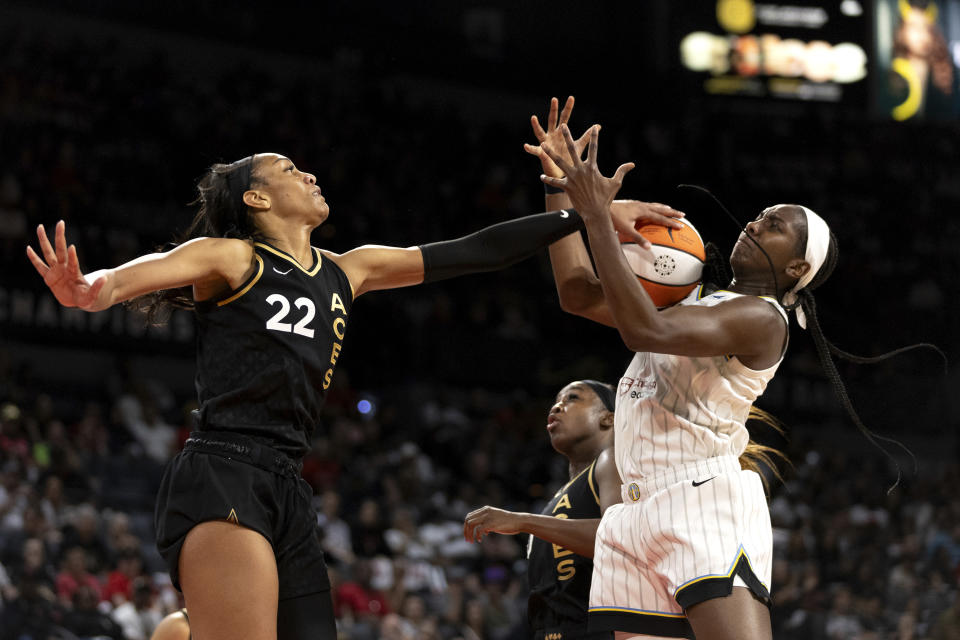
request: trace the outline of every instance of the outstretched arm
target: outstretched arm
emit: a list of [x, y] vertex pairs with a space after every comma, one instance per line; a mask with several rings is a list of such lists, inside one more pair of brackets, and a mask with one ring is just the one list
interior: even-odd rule
[[574, 210], [540, 213], [493, 225], [458, 239], [425, 244], [418, 247], [401, 248], [367, 245], [333, 257], [344, 271], [350, 281], [356, 296], [372, 290], [390, 289], [505, 268], [528, 257], [559, 238], [579, 230], [584, 225]]
[[168, 252], [146, 255], [115, 268], [96, 271], [85, 275], [81, 272], [75, 246], [67, 246], [65, 235], [65, 223], [61, 221], [56, 224], [54, 245], [52, 247], [42, 224], [38, 228], [38, 242], [42, 257], [31, 247], [27, 247], [27, 256], [61, 305], [95, 312], [149, 292], [192, 285], [215, 287], [219, 285], [237, 287], [252, 271], [253, 248], [243, 240], [216, 238], [200, 238], [187, 242]]
[[[519, 533], [528, 533], [549, 542], [559, 545], [584, 557], [593, 558], [596, 534], [601, 519], [572, 519], [520, 512], [512, 512], [489, 506], [485, 506], [467, 515], [464, 522], [464, 536], [467, 541], [478, 542], [489, 533], [512, 535]], [[612, 447], [601, 452], [594, 469], [594, 476], [597, 486], [601, 516], [610, 505], [621, 502], [620, 479], [613, 458]]]

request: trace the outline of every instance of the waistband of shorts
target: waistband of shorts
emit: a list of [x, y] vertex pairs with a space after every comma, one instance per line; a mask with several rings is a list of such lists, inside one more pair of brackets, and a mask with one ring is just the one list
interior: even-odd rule
[[621, 494], [624, 505], [642, 501], [651, 495], [677, 483], [689, 480], [706, 480], [711, 477], [730, 472], [739, 472], [741, 468], [739, 458], [732, 456], [720, 456], [702, 459], [665, 469], [653, 475], [632, 480], [621, 485]]
[[184, 451], [195, 451], [211, 453], [241, 460], [265, 470], [282, 475], [299, 478], [301, 474], [302, 462], [293, 459], [281, 452], [245, 436], [230, 432], [216, 431], [208, 431], [198, 432], [194, 431], [186, 441], [184, 447]]

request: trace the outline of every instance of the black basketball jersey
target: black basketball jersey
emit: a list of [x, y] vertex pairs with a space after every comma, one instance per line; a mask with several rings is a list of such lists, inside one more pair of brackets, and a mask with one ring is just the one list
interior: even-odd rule
[[353, 294], [345, 272], [313, 247], [314, 265], [303, 267], [289, 254], [261, 241], [254, 245], [256, 268], [251, 277], [238, 288], [220, 298], [196, 303], [198, 354], [196, 384], [200, 406], [195, 413], [199, 430], [226, 430], [246, 435], [299, 459], [310, 449], [312, 435], [342, 347]]
[[[528, 548], [528, 578], [531, 590], [528, 600], [528, 619], [530, 628], [535, 631], [567, 626], [586, 626], [587, 612], [593, 564], [592, 559], [578, 555], [558, 545], [531, 536]], [[558, 491], [542, 513], [549, 516], [574, 519], [591, 519], [600, 518], [599, 493], [594, 475], [595, 461]]]

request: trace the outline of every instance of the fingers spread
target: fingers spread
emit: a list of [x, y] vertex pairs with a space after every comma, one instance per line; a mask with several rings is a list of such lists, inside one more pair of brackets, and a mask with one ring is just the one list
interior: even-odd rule
[[[572, 170], [572, 167], [561, 154], [556, 153], [548, 146], [542, 146], [541, 149], [561, 170], [564, 174], [569, 175]], [[575, 162], [580, 160], [574, 156]]]
[[551, 98], [550, 109], [548, 117], [548, 131], [552, 131], [556, 128], [557, 124], [558, 112], [558, 101], [556, 97]]
[[37, 230], [39, 245], [42, 253], [48, 265], [53, 265], [57, 263], [57, 257], [50, 243], [42, 224], [38, 226]]
[[597, 159], [597, 153], [599, 129], [599, 125], [593, 125], [589, 131], [589, 141], [587, 162], [593, 165], [596, 165]]
[[568, 126], [563, 124], [562, 128], [562, 132], [570, 158], [572, 159], [574, 164], [579, 163], [579, 154], [578, 154]]
[[26, 250], [27, 257], [41, 276], [44, 276], [50, 268], [45, 264], [35, 252], [32, 247], [28, 246]]
[[563, 189], [565, 189], [567, 182], [567, 178], [558, 178], [546, 176], [545, 174], [541, 174], [540, 178], [542, 182], [551, 186]]
[[66, 256], [67, 248], [65, 237], [65, 224], [63, 219], [56, 224], [55, 233], [55, 244], [58, 261], [66, 263], [67, 255]]
[[535, 136], [539, 142], [543, 142], [546, 138], [546, 133], [540, 124], [536, 114], [531, 117], [531, 125]]
[[570, 95], [567, 99], [562, 111], [561, 110], [560, 116], [559, 123], [564, 124], [568, 123], [571, 115], [574, 104], [574, 97]]
[[[622, 182], [624, 176], [635, 167], [635, 163], [630, 162], [620, 165], [613, 176], [613, 180], [617, 182]], [[591, 146], [593, 143], [591, 141]]]
[[74, 277], [81, 277], [76, 249], [74, 245], [70, 245], [67, 251], [67, 273]]

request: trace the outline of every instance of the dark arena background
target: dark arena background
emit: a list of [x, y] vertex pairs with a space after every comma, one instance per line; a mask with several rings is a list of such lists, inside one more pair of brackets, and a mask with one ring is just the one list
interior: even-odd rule
[[[769, 491], [775, 545], [772, 618], [775, 638], [960, 639], [960, 447], [958, 443], [960, 210], [960, 0], [851, 0], [770, 4], [740, 0], [561, 3], [540, 1], [245, 3], [92, 1], [0, 3], [0, 636], [0, 640], [70, 638], [71, 624], [100, 615], [128, 621], [116, 637], [146, 640], [157, 617], [182, 606], [153, 544], [152, 508], [163, 465], [183, 446], [195, 401], [193, 316], [177, 311], [165, 326], [147, 328], [142, 317], [119, 306], [93, 315], [58, 307], [23, 253], [38, 226], [62, 219], [87, 271], [117, 265], [167, 243], [190, 222], [196, 180], [210, 164], [264, 151], [282, 152], [315, 176], [331, 206], [330, 219], [312, 236], [315, 245], [339, 252], [367, 243], [407, 246], [459, 236], [489, 224], [544, 210], [539, 162], [523, 152], [532, 113], [544, 118], [550, 96], [576, 95], [573, 131], [599, 121], [601, 170], [635, 161], [620, 196], [669, 203], [687, 212], [704, 236], [728, 252], [739, 231], [713, 204], [676, 188], [681, 182], [705, 186], [746, 223], [770, 203], [802, 202], [828, 219], [840, 243], [840, 265], [816, 296], [826, 337], [845, 350], [868, 356], [920, 341], [935, 343], [949, 356], [949, 368], [931, 351], [914, 351], [874, 365], [837, 364], [854, 405], [868, 427], [909, 447], [916, 460], [888, 441], [886, 456], [858, 433], [821, 368], [810, 335], [793, 325], [789, 355], [758, 405], [784, 421], [786, 439], [758, 424], [753, 437], [783, 449], [790, 461]], [[560, 311], [546, 252], [506, 270], [366, 296], [356, 302], [337, 371], [303, 474], [315, 491], [342, 639], [526, 638], [525, 536], [491, 536], [476, 546], [462, 540], [464, 514], [485, 504], [537, 513], [567, 477], [566, 461], [550, 448], [544, 421], [557, 391], [571, 379], [594, 378], [615, 383], [632, 357], [616, 333]], [[902, 22], [909, 11], [923, 12], [933, 41], [929, 60], [903, 44]], [[79, 587], [62, 577], [78, 564], [88, 572]]]

